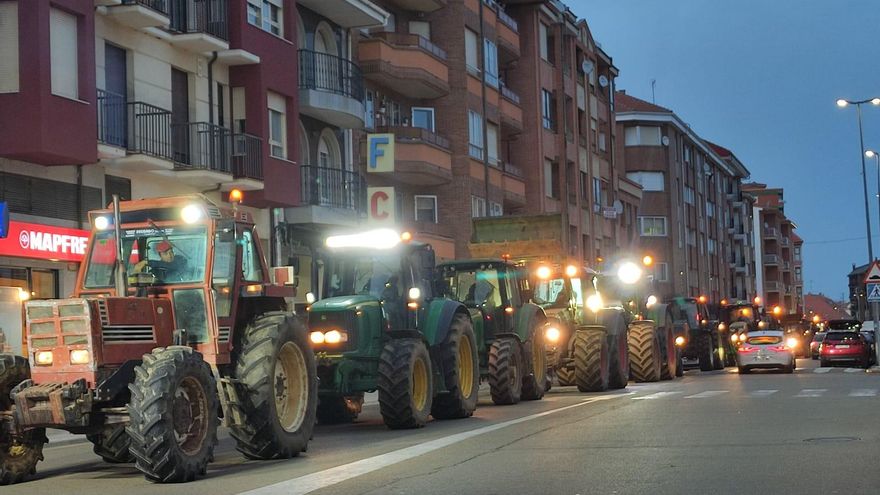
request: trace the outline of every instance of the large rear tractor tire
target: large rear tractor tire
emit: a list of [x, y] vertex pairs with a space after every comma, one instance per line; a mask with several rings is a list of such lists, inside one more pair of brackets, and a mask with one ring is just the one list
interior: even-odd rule
[[630, 324], [628, 334], [628, 344], [631, 372], [633, 379], [637, 382], [654, 382], [660, 379], [662, 360], [660, 344], [654, 323], [646, 321], [637, 321]]
[[573, 355], [575, 364], [575, 379], [579, 392], [599, 392], [607, 390], [609, 385], [610, 359], [608, 345], [604, 328], [588, 327], [578, 329], [575, 334]]
[[629, 353], [627, 341], [627, 330], [625, 321], [621, 312], [616, 310], [612, 311], [603, 311], [603, 324], [609, 336], [607, 337], [611, 343], [609, 348], [610, 358], [609, 389], [621, 389], [626, 387], [630, 378], [630, 368]]
[[433, 397], [433, 389], [431, 360], [423, 341], [416, 339], [394, 339], [386, 344], [380, 356], [378, 384], [378, 395], [380, 406], [380, 412], [386, 425], [392, 429], [420, 428], [426, 424], [432, 407]]
[[334, 395], [320, 396], [316, 412], [318, 423], [326, 425], [332, 424], [351, 423], [356, 419], [362, 410], [364, 399], [364, 394], [360, 393], [352, 396], [338, 396]]
[[105, 462], [114, 464], [134, 462], [134, 458], [129, 451], [131, 440], [125, 430], [125, 426], [120, 425], [106, 428], [98, 433], [87, 435], [87, 439], [93, 444], [93, 449], [94, 453], [102, 458]]
[[573, 366], [567, 368], [563, 366], [556, 369], [556, 373], [558, 381], [560, 386], [570, 386], [575, 384], [575, 371]]
[[464, 315], [458, 314], [452, 321], [447, 337], [436, 352], [439, 358], [445, 385], [447, 392], [439, 394], [434, 398], [431, 413], [436, 419], [450, 419], [471, 417], [476, 407], [478, 398], [479, 382], [479, 366], [476, 342], [470, 319]]
[[523, 344], [525, 355], [524, 359], [527, 366], [524, 372], [521, 398], [524, 400], [541, 400], [547, 390], [547, 362], [543, 328], [543, 321], [533, 328], [532, 336]]
[[[43, 459], [42, 450], [47, 440], [44, 429], [32, 429], [22, 435], [12, 437], [6, 429], [0, 426], [0, 485], [6, 485], [18, 483], [35, 472], [36, 464]], [[20, 356], [9, 354], [0, 354], [0, 411], [9, 411], [12, 407], [10, 393], [15, 386], [30, 378], [30, 372], [28, 360]]]
[[657, 334], [660, 339], [661, 351], [663, 354], [663, 362], [661, 367], [660, 380], [671, 380], [675, 378], [677, 374], [678, 362], [678, 355], [674, 340], [674, 322], [671, 314], [671, 310], [668, 308], [659, 314], [656, 329]]
[[210, 368], [199, 353], [186, 346], [173, 346], [166, 348], [158, 348], [143, 356], [143, 363], [135, 369], [135, 382], [129, 385], [131, 400], [129, 406], [130, 422], [126, 431], [131, 440], [131, 452], [135, 458], [136, 467], [151, 481], [161, 483], [188, 482], [206, 474], [207, 465], [212, 458], [217, 438], [219, 403], [215, 381]]
[[312, 436], [317, 413], [317, 375], [315, 357], [308, 340], [306, 327], [299, 319], [286, 313], [274, 312], [259, 316], [246, 328], [234, 374], [244, 390], [237, 404], [231, 404], [245, 421], [230, 427], [230, 434], [236, 441], [236, 447], [246, 458], [259, 460], [292, 458], [305, 451]]
[[711, 371], [714, 369], [715, 353], [713, 341], [709, 334], [700, 334], [698, 337], [699, 361], [700, 371]]
[[493, 402], [497, 405], [510, 405], [520, 402], [522, 393], [522, 375], [524, 368], [522, 360], [522, 354], [519, 341], [511, 337], [501, 337], [492, 343], [489, 353], [489, 379], [490, 391]]
[[719, 335], [716, 334], [712, 337], [716, 344], [714, 352], [715, 361], [714, 362], [714, 370], [723, 370], [725, 367], [726, 354], [723, 341]]

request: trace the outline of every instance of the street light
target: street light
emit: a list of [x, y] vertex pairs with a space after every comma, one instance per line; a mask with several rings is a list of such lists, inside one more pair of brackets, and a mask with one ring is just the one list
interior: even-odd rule
[[856, 101], [852, 101], [844, 99], [838, 99], [836, 103], [838, 107], [843, 108], [851, 104], [856, 105], [859, 130], [860, 144], [860, 152], [862, 167], [863, 187], [865, 207], [867, 239], [868, 243], [869, 265], [874, 260], [871, 234], [867, 187], [865, 159], [863, 134], [861, 114], [861, 105], [869, 103], [875, 106], [880, 105], [880, 97], [873, 97], [875, 98]]
[[[865, 150], [865, 156], [869, 158], [874, 158], [876, 163], [878, 167], [878, 204], [880, 204], [880, 154], [872, 150]], [[878, 213], [878, 217], [880, 217], [880, 213]], [[880, 218], [877, 219], [880, 220]]]

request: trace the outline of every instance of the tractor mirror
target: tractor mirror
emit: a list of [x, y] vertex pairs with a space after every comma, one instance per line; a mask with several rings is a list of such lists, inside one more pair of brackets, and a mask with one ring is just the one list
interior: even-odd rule
[[235, 223], [231, 221], [224, 222], [218, 223], [216, 234], [217, 238], [220, 242], [234, 242], [237, 236]]

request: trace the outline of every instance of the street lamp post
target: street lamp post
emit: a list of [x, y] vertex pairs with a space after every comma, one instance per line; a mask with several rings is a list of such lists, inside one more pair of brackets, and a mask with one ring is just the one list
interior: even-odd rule
[[[878, 168], [878, 191], [877, 195], [878, 199], [878, 205], [880, 205], [880, 153], [876, 152], [872, 150], [866, 150], [864, 153], [866, 157], [870, 158], [874, 158]], [[878, 213], [878, 221], [880, 221], [880, 213]], [[878, 227], [878, 232], [880, 232], [880, 227]], [[880, 212], [880, 210], [877, 211]]]
[[[874, 158], [878, 168], [878, 204], [880, 204], [880, 154], [872, 150], [866, 150], [863, 156], [870, 158]], [[878, 337], [880, 337], [880, 328], [878, 328], [878, 323], [880, 323], [880, 312], [878, 312], [878, 304], [873, 302], [871, 307], [874, 324], [875, 343]], [[877, 358], [877, 362], [880, 363], [880, 349], [875, 344], [875, 353]], [[880, 217], [880, 210], [878, 210], [878, 217]], [[866, 288], [866, 300], [867, 298], [867, 286]]]
[[871, 99], [852, 101], [844, 99], [838, 99], [836, 103], [841, 108], [851, 105], [856, 105], [859, 130], [860, 144], [860, 152], [862, 171], [864, 197], [866, 220], [866, 226], [868, 246], [869, 264], [874, 261], [871, 231], [867, 187], [866, 169], [865, 160], [863, 132], [861, 114], [861, 104], [870, 103], [876, 106], [880, 105], [880, 97], [876, 97]]

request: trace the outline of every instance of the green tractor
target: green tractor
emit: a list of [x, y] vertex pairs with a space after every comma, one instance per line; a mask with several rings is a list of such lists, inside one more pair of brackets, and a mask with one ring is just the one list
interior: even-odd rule
[[445, 293], [468, 308], [477, 327], [482, 327], [482, 339], [478, 340], [478, 352], [480, 359], [480, 376], [487, 378], [493, 402], [499, 405], [515, 404], [522, 400], [537, 400], [542, 398], [549, 383], [544, 346], [544, 335], [547, 319], [543, 310], [537, 305], [528, 301], [529, 291], [528, 280], [520, 276], [523, 268], [503, 259], [472, 259], [444, 262], [437, 267]]
[[436, 290], [435, 255], [430, 245], [412, 241], [408, 234], [400, 235], [390, 230], [382, 229], [362, 233], [328, 237], [326, 243], [329, 254], [323, 265], [322, 299], [308, 307], [310, 339], [318, 361], [319, 391], [318, 420], [323, 423], [350, 422], [360, 413], [365, 392], [378, 391], [380, 411], [386, 425], [393, 429], [424, 427], [430, 414], [436, 419], [462, 418], [471, 416], [476, 407], [479, 381], [478, 343], [483, 341], [481, 329], [475, 334], [470, 313], [463, 304], [443, 296]]

